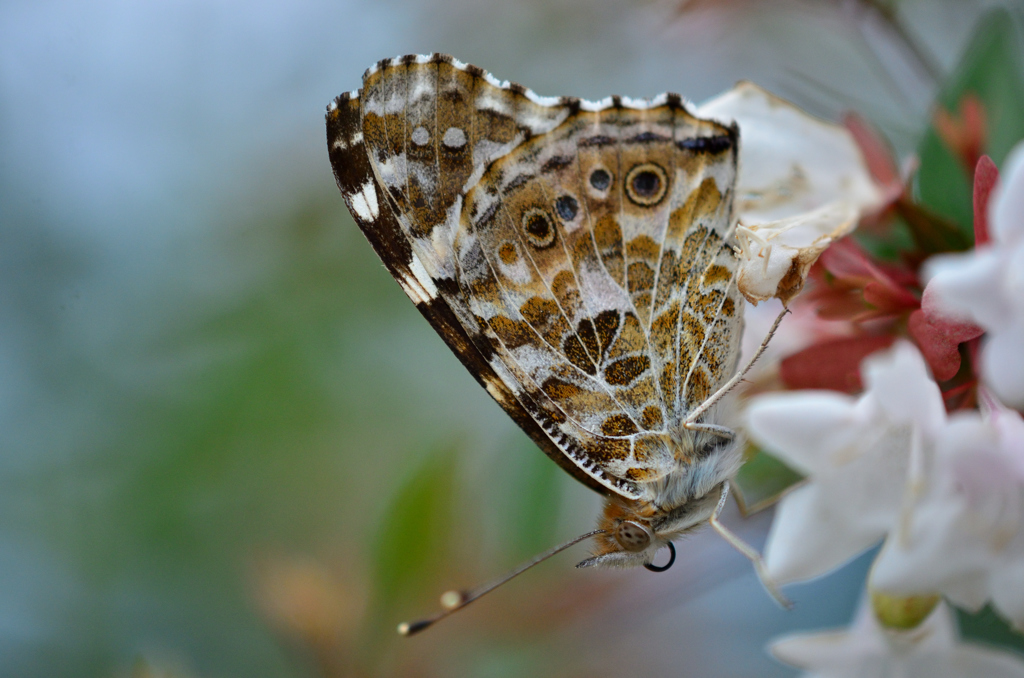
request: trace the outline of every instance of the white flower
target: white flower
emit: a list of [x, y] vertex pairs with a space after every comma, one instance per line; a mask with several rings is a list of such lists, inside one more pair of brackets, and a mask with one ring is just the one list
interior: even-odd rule
[[1024, 678], [1024, 663], [1012, 653], [960, 641], [952, 613], [946, 605], [940, 604], [922, 625], [910, 631], [895, 631], [880, 627], [866, 601], [862, 606], [853, 625], [848, 630], [795, 634], [775, 641], [770, 648], [773, 655], [782, 662], [804, 670], [803, 678]]
[[725, 121], [736, 121], [740, 128], [740, 170], [737, 185], [738, 238], [742, 249], [738, 289], [753, 303], [775, 297], [788, 301], [801, 287], [812, 264], [828, 245], [854, 228], [861, 214], [877, 207], [883, 200], [882, 192], [872, 180], [866, 164], [850, 132], [843, 127], [813, 118], [792, 104], [750, 83], [743, 83], [697, 108], [699, 116]]
[[912, 463], [918, 469], [927, 449], [945, 422], [945, 411], [938, 386], [930, 379], [921, 354], [910, 344], [902, 341], [888, 351], [870, 356], [861, 366], [867, 391], [859, 398], [822, 390], [762, 395], [751, 400], [747, 412], [747, 428], [751, 438], [807, 477], [808, 483], [787, 495], [779, 506], [768, 539], [765, 558], [769, 574], [780, 583], [810, 579], [835, 568], [882, 539], [898, 521]]
[[938, 256], [928, 262], [927, 271], [931, 278], [928, 287], [933, 290], [938, 304], [951, 315], [972, 321], [987, 331], [981, 366], [982, 377], [1002, 401], [1016, 408], [1024, 408], [1024, 275], [1024, 144], [1018, 144], [1005, 163], [1000, 186], [993, 192], [989, 212], [991, 242], [979, 246], [969, 253]]
[[991, 599], [999, 611], [1020, 628], [1024, 628], [1024, 420], [1015, 412], [997, 407], [985, 419], [975, 412], [955, 415], [937, 444], [934, 464], [923, 498], [913, 506], [909, 524], [890, 539], [875, 565], [872, 577], [874, 589], [894, 594], [941, 593], [958, 605], [975, 610]]

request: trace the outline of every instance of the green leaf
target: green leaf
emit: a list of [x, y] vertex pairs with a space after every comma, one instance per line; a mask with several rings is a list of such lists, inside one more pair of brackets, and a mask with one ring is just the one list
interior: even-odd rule
[[742, 513], [747, 516], [775, 504], [787, 490], [803, 480], [803, 476], [773, 456], [750, 443], [747, 452], [747, 459], [734, 480], [735, 492]]
[[[1024, 138], [1024, 71], [1021, 64], [1020, 41], [1013, 17], [1004, 9], [995, 9], [986, 15], [979, 24], [960, 63], [940, 91], [935, 103], [950, 112], [956, 112], [962, 99], [969, 93], [977, 97], [984, 106], [988, 136], [985, 151], [999, 166], [1016, 142]], [[917, 175], [917, 190], [920, 201], [940, 215], [955, 222], [966, 237], [973, 241], [972, 177], [940, 138], [934, 127], [929, 127], [919, 149], [920, 169]]]
[[376, 579], [376, 607], [379, 612], [391, 609], [395, 602], [405, 597], [431, 578], [447, 549], [453, 516], [454, 474], [454, 454], [441, 452], [430, 455], [425, 462], [399, 489], [386, 512], [377, 536], [373, 572]]

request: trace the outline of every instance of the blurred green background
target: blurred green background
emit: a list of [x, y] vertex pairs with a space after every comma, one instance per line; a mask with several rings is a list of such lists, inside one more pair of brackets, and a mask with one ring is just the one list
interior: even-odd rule
[[[381, 57], [442, 50], [545, 94], [650, 96], [669, 89], [698, 102], [747, 77], [828, 118], [852, 108], [871, 119], [904, 155], [923, 140], [932, 101], [959, 61], [979, 17], [995, 5], [1009, 8], [1005, 40], [1018, 41], [1022, 2], [820, 0], [656, 2], [597, 0], [299, 2], [4, 0], [0, 16], [0, 676], [430, 676], [795, 675], [766, 656], [764, 643], [782, 632], [848, 623], [870, 558], [861, 558], [833, 577], [791, 590], [797, 610], [780, 611], [760, 588], [747, 562], [712, 535], [700, 534], [681, 546], [679, 563], [668, 574], [576, 572], [584, 547], [556, 559], [420, 637], [399, 639], [395, 623], [434, 611], [441, 591], [489, 579], [542, 549], [591, 528], [600, 501], [545, 458], [478, 387], [391, 280], [347, 214], [328, 165], [322, 112], [330, 98], [359, 86], [362, 70]], [[771, 511], [743, 520], [733, 510], [726, 520], [755, 544], [762, 542]]]

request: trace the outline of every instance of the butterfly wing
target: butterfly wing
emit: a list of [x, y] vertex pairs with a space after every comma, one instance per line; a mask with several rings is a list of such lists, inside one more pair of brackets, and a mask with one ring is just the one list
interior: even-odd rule
[[447, 301], [451, 296], [444, 287], [452, 285], [443, 278], [431, 279], [422, 260], [413, 250], [412, 241], [403, 229], [395, 208], [377, 179], [371, 167], [361, 122], [359, 96], [347, 92], [336, 99], [327, 114], [327, 136], [331, 162], [339, 188], [356, 222], [388, 270], [449, 347], [477, 380], [546, 454], [582, 483], [603, 494], [609, 491], [566, 457], [490, 366], [485, 354], [473, 342], [479, 332], [474, 319], [456, 311], [463, 308], [457, 303], [454, 308]]
[[550, 456], [590, 486], [636, 500], [649, 494], [643, 485], [674, 471], [692, 451], [680, 448], [677, 431], [685, 412], [733, 372], [740, 308], [734, 286], [735, 258], [727, 242], [736, 159], [736, 131], [690, 116], [677, 96], [629, 107], [616, 98], [599, 107], [570, 99], [542, 100], [516, 85], [500, 84], [481, 71], [438, 55], [386, 61], [367, 72], [360, 97], [341, 96], [328, 116], [328, 140], [337, 180], [361, 228], [405, 291], [481, 383]]

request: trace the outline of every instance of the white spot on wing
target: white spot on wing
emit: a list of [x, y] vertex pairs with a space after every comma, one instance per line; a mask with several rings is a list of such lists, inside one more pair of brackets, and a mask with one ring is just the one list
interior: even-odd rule
[[357, 131], [351, 138], [347, 140], [340, 137], [335, 140], [333, 144], [334, 149], [343, 150], [356, 145], [363, 141], [363, 135], [361, 131]]
[[652, 103], [645, 99], [635, 99], [628, 97], [622, 97], [621, 101], [624, 107], [641, 110], [649, 109]]
[[553, 107], [561, 104], [560, 98], [556, 97], [550, 97], [540, 96], [528, 88], [525, 93], [526, 97], [532, 102], [545, 107]]
[[668, 93], [661, 93], [650, 100], [650, 107], [656, 107], [661, 106], [666, 104], [668, 100]]
[[585, 100], [581, 100], [580, 104], [580, 108], [586, 111], [595, 112], [603, 110], [610, 107], [612, 104], [612, 97], [607, 97], [603, 99], [595, 102]]
[[458, 148], [462, 146], [466, 143], [466, 135], [463, 130], [455, 127], [449, 127], [446, 131], [442, 140], [444, 145], [450, 148]]
[[429, 142], [430, 138], [429, 132], [423, 126], [417, 126], [412, 133], [411, 139], [414, 143], [420, 146], [424, 146]]
[[414, 278], [413, 280], [405, 280], [399, 282], [404, 282], [403, 287], [411, 299], [416, 303], [421, 303], [429, 301], [433, 299], [437, 296], [437, 288], [432, 279], [425, 269], [422, 263], [418, 257], [414, 255], [411, 260], [409, 266]]
[[351, 196], [351, 206], [359, 218], [367, 222], [371, 222], [375, 220], [379, 213], [377, 194], [372, 181], [367, 181], [359, 191]]

